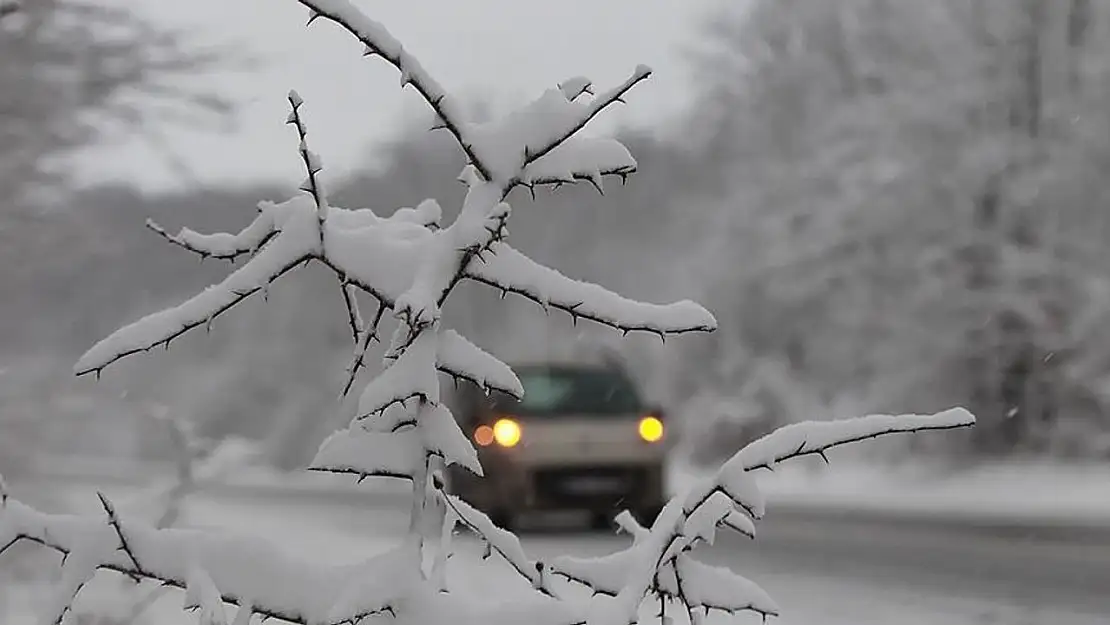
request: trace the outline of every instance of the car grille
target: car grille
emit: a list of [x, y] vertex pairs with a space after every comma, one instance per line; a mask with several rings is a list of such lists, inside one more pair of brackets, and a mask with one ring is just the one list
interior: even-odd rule
[[538, 469], [533, 475], [533, 486], [538, 497], [552, 505], [597, 504], [606, 502], [615, 506], [625, 502], [637, 502], [644, 498], [649, 487], [649, 469], [642, 467], [597, 467], [581, 468]]

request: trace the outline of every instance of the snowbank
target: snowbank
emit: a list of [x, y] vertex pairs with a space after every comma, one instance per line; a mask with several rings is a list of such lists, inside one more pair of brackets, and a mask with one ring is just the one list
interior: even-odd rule
[[[832, 466], [816, 468], [807, 464], [784, 465], [773, 473], [764, 471], [757, 474], [773, 518], [775, 509], [827, 513], [853, 513], [956, 522], [1080, 527], [1110, 531], [1110, 463], [1078, 465], [1043, 463], [998, 462], [963, 470], [945, 470], [935, 465], [909, 464], [895, 466], [846, 462], [839, 458]], [[699, 472], [682, 466], [674, 466], [671, 475], [672, 488], [680, 488], [700, 476]]]

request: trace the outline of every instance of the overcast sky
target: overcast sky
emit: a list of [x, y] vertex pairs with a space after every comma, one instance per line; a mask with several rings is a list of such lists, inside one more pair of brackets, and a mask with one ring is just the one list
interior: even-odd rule
[[[380, 59], [362, 59], [360, 45], [335, 27], [321, 21], [306, 30], [307, 11], [294, 0], [119, 0], [106, 0], [139, 7], [161, 23], [194, 29], [197, 43], [233, 45], [266, 64], [250, 73], [205, 76], [202, 84], [219, 88], [243, 107], [235, 132], [201, 132], [181, 129], [170, 132], [169, 139], [191, 169], [205, 181], [268, 179], [295, 184], [300, 175], [292, 130], [282, 124], [287, 113], [285, 95], [293, 87], [305, 98], [312, 148], [321, 154], [327, 172], [336, 176], [364, 162], [368, 143], [386, 136], [402, 115], [422, 114], [426, 108], [410, 88], [400, 92], [397, 73]], [[464, 95], [486, 99], [501, 107], [519, 102], [568, 77], [584, 74], [603, 87], [623, 79], [640, 62], [657, 70], [651, 82], [637, 88], [627, 107], [610, 114], [603, 124], [642, 123], [664, 119], [683, 107], [688, 84], [681, 49], [692, 40], [698, 21], [717, 0], [353, 0], [373, 17], [386, 24], [446, 87]], [[77, 161], [81, 177], [88, 182], [125, 178], [149, 187], [174, 185], [181, 179], [148, 148], [134, 141], [86, 151]]]

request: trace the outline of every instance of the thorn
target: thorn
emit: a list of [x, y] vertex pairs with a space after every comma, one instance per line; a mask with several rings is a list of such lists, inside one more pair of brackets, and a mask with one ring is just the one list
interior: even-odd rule
[[311, 26], [314, 21], [322, 16], [322, 14], [314, 10], [310, 10], [310, 14], [308, 19], [306, 23], [306, 27]]
[[827, 456], [826, 455], [824, 450], [822, 450], [818, 452], [818, 454], [825, 463], [826, 465], [830, 465], [831, 464]]

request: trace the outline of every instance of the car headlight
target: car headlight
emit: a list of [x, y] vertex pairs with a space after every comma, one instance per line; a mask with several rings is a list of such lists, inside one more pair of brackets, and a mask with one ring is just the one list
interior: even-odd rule
[[639, 421], [638, 428], [638, 433], [642, 440], [651, 443], [656, 442], [662, 439], [664, 434], [664, 426], [661, 420], [653, 416], [646, 416]]
[[522, 433], [519, 424], [513, 420], [508, 418], [501, 418], [493, 425], [493, 436], [495, 441], [503, 447], [512, 447], [518, 444], [521, 439]]

